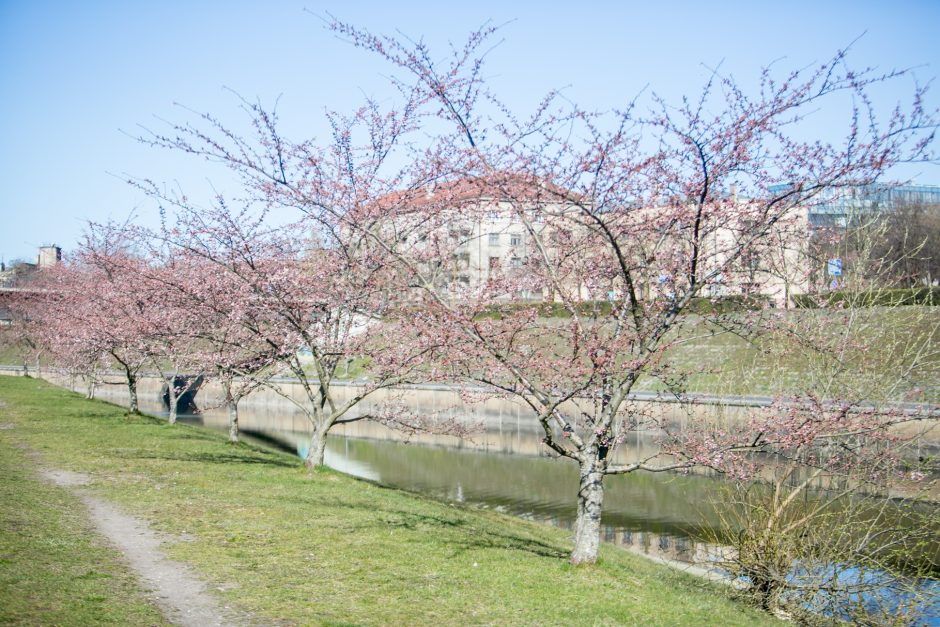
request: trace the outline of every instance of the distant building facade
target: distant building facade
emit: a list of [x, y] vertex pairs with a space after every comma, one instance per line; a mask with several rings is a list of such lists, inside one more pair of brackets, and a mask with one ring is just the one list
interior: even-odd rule
[[60, 262], [62, 257], [62, 253], [61, 248], [55, 245], [46, 245], [40, 247], [37, 261], [39, 268], [46, 268], [54, 266]]
[[0, 288], [13, 288], [20, 287], [29, 281], [37, 270], [52, 267], [61, 262], [62, 253], [61, 248], [55, 245], [45, 245], [40, 247], [35, 263], [21, 261], [8, 265], [0, 261]]
[[[493, 281], [510, 289], [499, 299], [509, 301], [556, 301], [560, 297], [551, 289], [525, 280], [531, 257], [551, 260], [574, 253], [583, 258], [609, 255], [596, 249], [585, 223], [579, 216], [581, 212], [573, 194], [558, 190], [547, 193], [543, 184], [509, 179], [518, 186], [512, 197], [503, 197], [490, 186], [477, 190], [471, 185], [460, 181], [445, 185], [443, 190], [428, 189], [425, 198], [411, 198], [412, 205], [431, 204], [441, 193], [440, 218], [418, 236], [450, 252], [450, 262], [435, 268], [434, 283], [445, 293], [452, 289], [473, 289]], [[702, 290], [702, 296], [717, 298], [738, 295], [761, 295], [778, 306], [785, 306], [793, 295], [803, 293], [808, 289], [808, 225], [804, 208], [796, 208], [791, 215], [775, 223], [762, 246], [749, 256], [731, 259], [737, 240], [750, 232], [746, 224], [724, 223], [711, 226], [702, 241], [703, 270], [723, 268]], [[579, 300], [597, 301], [623, 298], [618, 281], [574, 272], [557, 286]], [[647, 266], [648, 277], [641, 273], [634, 277], [637, 296], [648, 299], [669, 291], [671, 279], [666, 271]], [[634, 208], [623, 220], [642, 222], [655, 219], [658, 210], [654, 208]], [[394, 225], [385, 225], [409, 238], [414, 234], [401, 216]], [[415, 223], [424, 223], [420, 217], [415, 217]]]
[[[940, 205], [940, 186], [924, 185], [899, 185], [874, 184], [828, 190], [806, 205], [809, 222], [812, 227], [846, 227], [859, 217], [893, 210], [902, 205]], [[791, 185], [781, 184], [770, 187], [772, 193], [785, 192]]]

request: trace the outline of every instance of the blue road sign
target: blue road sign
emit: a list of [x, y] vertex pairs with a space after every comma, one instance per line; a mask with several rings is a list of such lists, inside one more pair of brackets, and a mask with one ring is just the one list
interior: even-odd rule
[[842, 262], [841, 258], [834, 258], [828, 260], [827, 265], [827, 271], [828, 275], [833, 276], [842, 276]]

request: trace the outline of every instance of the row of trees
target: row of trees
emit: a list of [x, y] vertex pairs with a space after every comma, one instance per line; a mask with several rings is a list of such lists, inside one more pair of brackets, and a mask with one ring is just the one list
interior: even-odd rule
[[[936, 286], [940, 277], [940, 216], [940, 205], [922, 203], [906, 202], [887, 208], [880, 208], [850, 216], [849, 223], [843, 228], [822, 229], [815, 234], [813, 247], [819, 268], [824, 269], [826, 259], [837, 257], [842, 259], [851, 274], [859, 275], [864, 280], [879, 279], [885, 287], [927, 287]], [[818, 282], [825, 284], [831, 277], [820, 276]]]
[[[89, 382], [90, 392], [108, 370], [117, 368], [124, 376], [131, 412], [139, 411], [137, 385], [143, 371], [159, 373], [167, 391], [170, 424], [176, 421], [178, 399], [196, 382], [218, 381], [230, 419], [230, 440], [238, 441], [238, 402], [261, 385], [277, 391], [296, 405], [310, 422], [312, 435], [305, 463], [310, 467], [322, 465], [327, 431], [334, 425], [365, 419], [397, 423], [403, 419], [381, 408], [366, 415], [352, 412], [360, 400], [376, 390], [419, 380], [421, 369], [437, 348], [436, 340], [409, 331], [412, 319], [404, 318], [393, 325], [370, 323], [387, 305], [389, 283], [380, 270], [368, 267], [354, 251], [312, 247], [306, 223], [269, 228], [261, 218], [217, 208], [198, 212], [180, 212], [178, 222], [155, 231], [132, 224], [91, 225], [83, 246], [65, 263], [47, 271], [18, 296], [19, 322], [13, 329], [28, 360], [42, 357]], [[370, 375], [349, 399], [338, 401], [331, 383], [352, 358], [367, 361]], [[304, 391], [301, 398], [277, 384], [275, 375], [286, 375]], [[434, 424], [436, 430], [461, 436], [465, 428], [458, 422]], [[416, 418], [405, 425], [413, 430], [432, 427]], [[411, 340], [403, 344], [395, 334], [406, 334]]]
[[[96, 227], [70, 263], [48, 275], [23, 327], [59, 364], [85, 372], [115, 363], [125, 372], [132, 399], [141, 367], [159, 369], [172, 391], [179, 372], [211, 373], [222, 381], [234, 420], [238, 399], [256, 385], [276, 386], [269, 376], [287, 372], [305, 393], [296, 403], [310, 420], [312, 436], [307, 465], [322, 464], [326, 436], [333, 425], [366, 417], [411, 429], [435, 429], [462, 435], [467, 425], [434, 423], [392, 407], [364, 415], [355, 408], [372, 391], [411, 382], [470, 383], [529, 406], [542, 428], [546, 450], [579, 466], [578, 507], [572, 563], [593, 562], [598, 556], [605, 477], [637, 471], [663, 472], [705, 466], [742, 480], [765, 475], [771, 461], [787, 460], [815, 479], [839, 477], [857, 486], [884, 482], [902, 471], [897, 426], [931, 416], [879, 403], [905, 395], [898, 389], [882, 397], [845, 385], [793, 393], [738, 427], [696, 424], [681, 431], [632, 395], [640, 381], [655, 380], [676, 401], [687, 402], [686, 376], [711, 366], [675, 363], [672, 349], [705, 333], [801, 338], [794, 346], [825, 350], [817, 329], [791, 329], [790, 318], [766, 311], [703, 320], [686, 314], [694, 298], [743, 282], [754, 261], [779, 256], [781, 236], [801, 224], [793, 216], [827, 190], [874, 183], [897, 163], [929, 160], [936, 120], [917, 88], [910, 106], [879, 118], [869, 105], [868, 90], [904, 75], [849, 70], [842, 52], [827, 63], [776, 78], [768, 70], [751, 96], [730, 78], [715, 74], [699, 96], [673, 106], [654, 98], [648, 113], [637, 102], [611, 114], [592, 114], [551, 93], [528, 118], [509, 111], [487, 88], [482, 67], [492, 29], [479, 32], [441, 61], [423, 43], [378, 36], [335, 21], [333, 31], [391, 63], [398, 101], [387, 107], [371, 100], [352, 114], [328, 114], [331, 136], [294, 142], [280, 134], [275, 113], [245, 101], [252, 129], [243, 136], [209, 114], [140, 139], [155, 146], [194, 155], [228, 167], [242, 183], [236, 210], [221, 195], [204, 207], [144, 180], [132, 181], [159, 202], [165, 222], [154, 231], [132, 225]], [[520, 234], [518, 265], [480, 269], [478, 280], [459, 280], [471, 246], [481, 245], [494, 214], [510, 220]], [[838, 144], [804, 138], [799, 124], [819, 106], [844, 102], [849, 97], [845, 136]], [[368, 378], [351, 400], [337, 402], [330, 384], [350, 358], [366, 364]], [[636, 431], [654, 431], [662, 437], [662, 454], [630, 460], [617, 449]], [[564, 319], [542, 317], [537, 306], [511, 302], [524, 294], [550, 299], [567, 313]], [[871, 335], [829, 348], [863, 354]], [[292, 212], [297, 223], [274, 227], [270, 215]], [[936, 357], [927, 349], [917, 358], [924, 362]], [[783, 586], [786, 576], [760, 584]]]

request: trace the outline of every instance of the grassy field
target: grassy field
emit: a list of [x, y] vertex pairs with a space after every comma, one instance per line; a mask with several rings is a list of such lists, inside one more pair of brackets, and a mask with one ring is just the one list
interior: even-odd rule
[[72, 624], [104, 622], [159, 624], [112, 554], [91, 540], [78, 503], [61, 490], [36, 482], [34, 471], [39, 462], [92, 475], [91, 489], [179, 541], [164, 545], [170, 557], [190, 563], [224, 600], [258, 617], [259, 623], [300, 624], [536, 624], [749, 625], [774, 623], [774, 619], [729, 598], [730, 589], [688, 576], [611, 547], [604, 547], [598, 565], [573, 569], [566, 560], [570, 542], [566, 532], [495, 513], [436, 501], [358, 480], [330, 471], [308, 472], [291, 456], [250, 446], [226, 444], [223, 435], [180, 424], [172, 426], [145, 416], [126, 416], [118, 407], [89, 400], [37, 380], [0, 376], [0, 423], [0, 467], [4, 472], [2, 510], [4, 535], [0, 573], [0, 622]]
[[[661, 378], [642, 376], [636, 389], [652, 391], [668, 390], [735, 395], [783, 395], [813, 392], [825, 398], [940, 402], [940, 307], [901, 306], [846, 309], [763, 310], [705, 317], [695, 314], [684, 315], [666, 339], [671, 344], [659, 364]], [[547, 332], [534, 341], [542, 346], [558, 343], [557, 354], [570, 354], [570, 348]]]

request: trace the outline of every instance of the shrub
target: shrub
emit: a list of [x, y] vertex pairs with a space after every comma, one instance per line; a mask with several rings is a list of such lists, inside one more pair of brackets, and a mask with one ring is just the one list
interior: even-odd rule
[[915, 288], [874, 289], [860, 292], [850, 291], [836, 291], [825, 293], [796, 295], [792, 299], [797, 308], [821, 308], [845, 306], [854, 307], [873, 307], [878, 306], [889, 307], [909, 305], [919, 305], [936, 306], [940, 305], [940, 287], [923, 287]]

